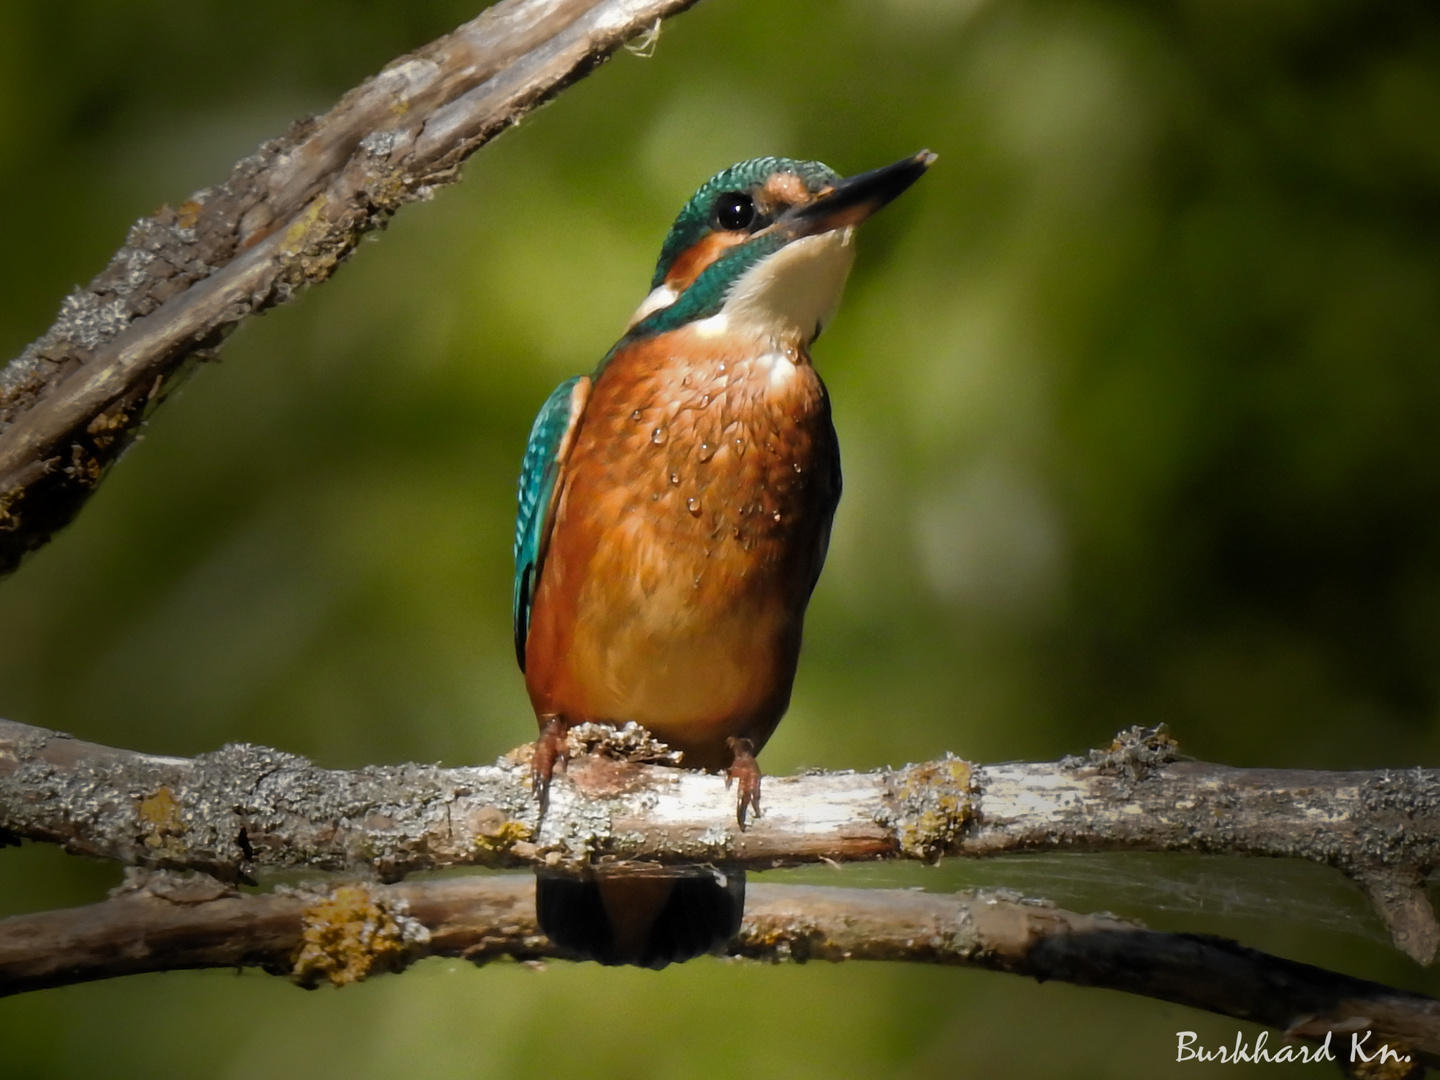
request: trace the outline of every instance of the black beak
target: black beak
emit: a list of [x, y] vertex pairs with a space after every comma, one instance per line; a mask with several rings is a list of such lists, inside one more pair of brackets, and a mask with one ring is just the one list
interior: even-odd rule
[[818, 194], [814, 201], [786, 212], [777, 219], [777, 226], [797, 237], [821, 233], [861, 223], [901, 194], [925, 173], [938, 156], [927, 149], [890, 165], [840, 180], [830, 188]]

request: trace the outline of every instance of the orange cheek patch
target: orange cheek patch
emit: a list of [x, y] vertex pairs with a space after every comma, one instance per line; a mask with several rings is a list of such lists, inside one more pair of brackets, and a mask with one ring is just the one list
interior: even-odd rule
[[677, 294], [684, 291], [691, 283], [727, 249], [745, 241], [749, 235], [743, 232], [712, 232], [677, 257], [666, 275], [665, 284]]

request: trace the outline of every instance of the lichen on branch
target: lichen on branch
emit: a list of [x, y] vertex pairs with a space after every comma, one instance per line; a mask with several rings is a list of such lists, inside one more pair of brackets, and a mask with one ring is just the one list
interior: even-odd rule
[[570, 766], [554, 778], [544, 816], [530, 787], [528, 746], [489, 766], [446, 768], [413, 764], [328, 771], [302, 758], [263, 747], [238, 745], [192, 759], [158, 757], [100, 746], [22, 724], [0, 720], [0, 834], [62, 844], [68, 850], [151, 868], [202, 871], [225, 881], [249, 881], [267, 869], [358, 870], [392, 882], [412, 872], [458, 866], [512, 867], [533, 864], [579, 872], [596, 865], [711, 863], [758, 869], [823, 861], [992, 856], [1016, 852], [1146, 850], [1299, 858], [1336, 867], [1361, 883], [1400, 947], [1422, 962], [1432, 961], [1440, 934], [1422, 882], [1440, 863], [1440, 772], [1432, 770], [1341, 772], [1236, 768], [1179, 759], [1164, 733], [1131, 729], [1106, 751], [1050, 763], [972, 764], [953, 757], [900, 769], [766, 777], [764, 811], [741, 829], [722, 776], [644, 762], [664, 753], [647, 742], [639, 753], [632, 732], [576, 732]]

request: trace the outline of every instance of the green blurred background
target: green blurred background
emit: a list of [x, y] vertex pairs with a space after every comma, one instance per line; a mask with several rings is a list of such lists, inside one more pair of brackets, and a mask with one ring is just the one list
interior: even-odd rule
[[[641, 297], [670, 218], [701, 179], [736, 159], [773, 152], [860, 171], [928, 146], [942, 156], [926, 179], [866, 229], [846, 302], [815, 354], [834, 399], [847, 477], [828, 568], [815, 595], [793, 709], [763, 758], [767, 770], [883, 766], [954, 751], [974, 759], [1053, 758], [1107, 742], [1125, 724], [1167, 722], [1189, 754], [1235, 764], [1340, 768], [1436, 764], [1440, 724], [1440, 18], [1433, 5], [1342, 0], [852, 0], [710, 0], [665, 26], [652, 59], [623, 54], [472, 160], [461, 184], [402, 214], [330, 283], [243, 328], [157, 417], [74, 525], [0, 586], [0, 715], [150, 752], [193, 755], [235, 740], [272, 744], [335, 767], [408, 760], [484, 763], [534, 732], [508, 633], [513, 483], [529, 420], [553, 384], [602, 356]], [[770, 968], [703, 960], [663, 973], [427, 962], [406, 975], [309, 995], [265, 975], [172, 972], [0, 1001], [0, 1077], [874, 1077], [1222, 1075], [1225, 1066], [1172, 1065], [1177, 1029], [1232, 1042], [1237, 1024], [1159, 1003], [976, 972], [859, 965]], [[474, 15], [465, 3], [6, 0], [0, 7], [0, 189], [7, 211], [0, 356], [12, 356], [47, 326], [64, 292], [100, 270], [133, 219], [225, 177], [233, 161], [403, 53]], [[1213, 931], [1311, 962], [1440, 994], [1440, 979], [1396, 955], [1351, 888], [1321, 868], [1200, 859], [1053, 856], [982, 864], [807, 871], [775, 878], [947, 889], [994, 883], [1170, 928]], [[29, 846], [0, 853], [0, 915], [91, 901], [119, 879], [116, 869]]]

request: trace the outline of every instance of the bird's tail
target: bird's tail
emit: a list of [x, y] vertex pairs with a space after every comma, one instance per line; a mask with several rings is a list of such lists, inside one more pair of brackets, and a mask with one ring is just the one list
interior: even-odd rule
[[659, 969], [720, 948], [738, 933], [744, 908], [745, 872], [689, 868], [671, 875], [577, 877], [542, 871], [536, 873], [536, 912], [541, 929], [562, 949], [606, 965], [631, 965]]

